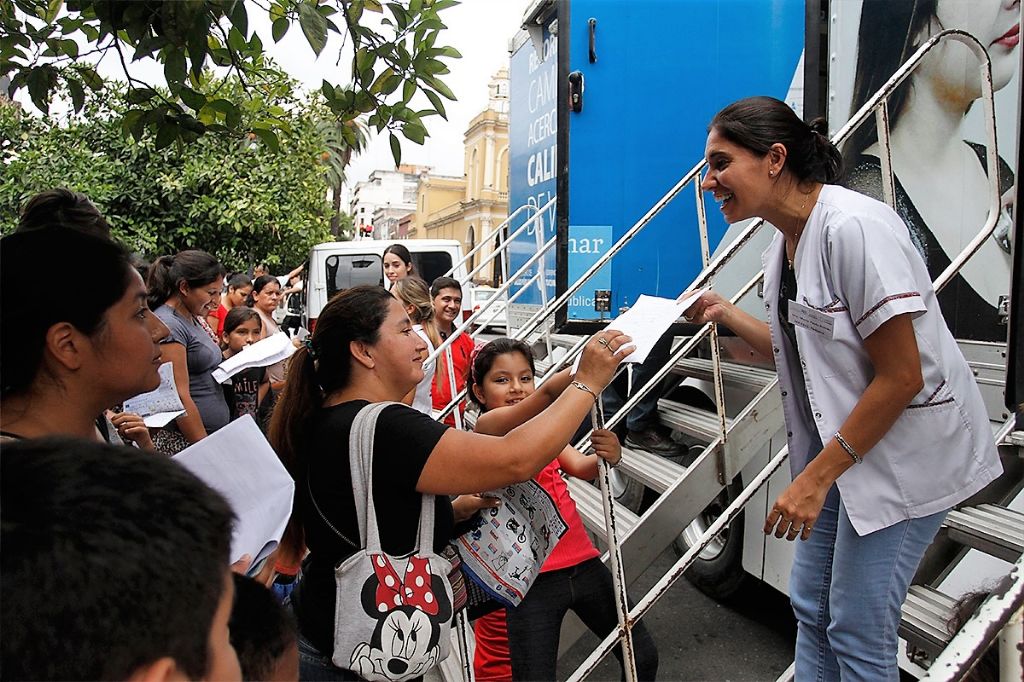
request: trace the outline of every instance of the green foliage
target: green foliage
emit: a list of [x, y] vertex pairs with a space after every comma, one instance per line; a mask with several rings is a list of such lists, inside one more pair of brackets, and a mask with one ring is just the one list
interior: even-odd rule
[[[159, 150], [176, 142], [193, 142], [208, 132], [232, 134], [246, 133], [244, 109], [253, 91], [266, 79], [268, 65], [261, 38], [249, 29], [248, 10], [266, 11], [271, 22], [271, 38], [277, 43], [297, 24], [314, 54], [321, 55], [331, 33], [340, 34], [351, 53], [352, 82], [344, 86], [325, 81], [322, 91], [328, 108], [342, 126], [368, 114], [368, 124], [380, 132], [387, 128], [420, 145], [428, 134], [423, 120], [434, 115], [446, 116], [441, 98], [456, 99], [439, 77], [450, 71], [443, 60], [461, 57], [453, 47], [435, 45], [444, 26], [439, 13], [457, 4], [456, 0], [410, 0], [383, 4], [377, 0], [266, 0], [266, 4], [233, 0], [9, 0], [0, 3], [0, 76], [11, 76], [12, 92], [26, 88], [35, 106], [45, 113], [58, 89], [68, 92], [76, 112], [83, 110], [86, 91], [101, 92], [109, 88], [92, 67], [98, 53], [120, 61], [130, 82], [124, 98], [130, 108], [119, 112], [125, 130], [137, 139], [152, 138]], [[128, 75], [127, 63], [148, 57], [162, 64], [168, 90], [164, 91]], [[210, 66], [228, 68], [242, 86], [232, 97], [211, 92], [205, 79]], [[277, 117], [271, 116], [250, 131], [272, 149], [285, 131]], [[409, 102], [422, 91], [433, 108], [413, 110]], [[391, 143], [396, 165], [400, 162], [401, 148]], [[368, 22], [367, 13], [381, 15]]]
[[[239, 111], [239, 126], [252, 132], [241, 136], [203, 135], [187, 146], [155, 138], [125, 136], [122, 128], [134, 125], [137, 109], [101, 103], [99, 97], [87, 97], [82, 113], [63, 125], [25, 113], [12, 105], [0, 105], [0, 213], [3, 233], [12, 230], [23, 202], [39, 190], [63, 185], [87, 195], [109, 219], [119, 240], [150, 258], [186, 248], [202, 248], [216, 254], [229, 269], [242, 269], [260, 261], [291, 266], [304, 261], [312, 244], [331, 239], [329, 226], [333, 211], [327, 197], [329, 167], [325, 162], [329, 150], [321, 130], [330, 113], [320, 97], [297, 99], [294, 83], [278, 72], [256, 93], [251, 93]], [[208, 84], [223, 100], [237, 97], [242, 88], [236, 78]], [[277, 121], [277, 151], [260, 142], [259, 130], [269, 120]], [[112, 94], [120, 94], [115, 82], [106, 85]]]

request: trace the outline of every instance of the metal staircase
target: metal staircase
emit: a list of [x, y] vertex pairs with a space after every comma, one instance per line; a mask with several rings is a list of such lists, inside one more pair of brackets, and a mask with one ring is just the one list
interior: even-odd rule
[[[662, 397], [657, 404], [661, 422], [701, 446], [692, 462], [681, 463], [638, 450], [625, 449], [623, 464], [617, 471], [629, 481], [658, 493], [657, 499], [641, 514], [605, 496], [594, 486], [572, 479], [567, 482], [586, 526], [603, 544], [616, 543], [621, 551], [625, 583], [633, 582], [743, 471], [754, 471], [740, 493], [697, 536], [677, 563], [621, 618], [622, 626], [606, 638], [569, 679], [582, 680], [693, 563], [704, 549], [742, 513], [743, 506], [756, 495], [788, 457], [785, 447], [772, 455], [770, 443], [786, 441], [777, 377], [772, 370], [721, 360], [716, 331], [710, 324], [675, 340], [669, 361], [606, 422], [611, 429], [650, 391], [659, 389], [665, 376], [673, 375], [676, 384], [689, 378], [713, 384], [714, 410], [707, 410]], [[906, 602], [900, 634], [919, 653], [917, 663], [931, 663], [930, 679], [955, 679], [972, 665], [1015, 614], [1019, 615], [1024, 586], [1021, 552], [1024, 547], [1024, 513], [989, 503], [953, 511], [947, 520], [945, 534], [951, 540], [1014, 563], [1008, 588], [984, 602], [977, 615], [954, 637], [945, 626], [955, 600], [930, 584], [914, 585]], [[991, 235], [999, 213], [998, 176], [990, 68], [986, 51], [973, 37], [961, 31], [946, 30], [927, 41], [832, 139], [838, 144], [873, 114], [879, 128], [885, 200], [893, 204], [887, 109], [889, 95], [937, 44], [951, 39], [969, 46], [981, 63], [988, 142], [988, 167], [991, 184], [989, 216], [984, 227], [934, 284], [940, 290]], [[640, 232], [658, 212], [687, 186], [692, 184], [703, 240], [706, 244], [703, 198], [699, 185], [703, 162], [697, 164], [590, 268], [511, 336], [544, 344], [548, 354], [536, 363], [542, 381], [572, 362], [582, 348], [585, 338], [546, 333], [543, 323]], [[754, 220], [712, 260], [705, 249], [705, 268], [687, 290], [708, 286], [763, 225]], [[545, 258], [555, 239], [542, 243], [539, 236], [537, 252], [517, 273], [509, 274], [496, 299]], [[1004, 454], [1010, 448], [1019, 458], [1024, 436], [1010, 432], [1009, 422], [996, 435]], [[760, 273], [735, 292], [718, 291], [736, 302], [751, 294], [761, 277]], [[562, 650], [567, 649], [580, 629], [568, 622], [562, 632]], [[472, 324], [488, 310], [486, 305], [458, 328], [471, 334]], [[610, 507], [617, 537], [610, 537], [606, 513]], [[455, 395], [441, 417], [450, 412], [466, 392]], [[724, 390], [744, 398], [725, 405]], [[512, 235], [490, 257], [506, 254]], [[541, 265], [526, 287], [540, 285]], [[451, 344], [451, 338], [435, 351], [435, 358]], [[547, 207], [540, 208], [527, 222], [537, 220]], [[590, 444], [588, 436], [576, 445], [582, 450]]]

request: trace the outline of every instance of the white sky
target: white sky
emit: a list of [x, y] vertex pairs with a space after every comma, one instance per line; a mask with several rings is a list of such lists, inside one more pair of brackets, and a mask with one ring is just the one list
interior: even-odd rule
[[[448, 27], [438, 38], [437, 45], [451, 45], [460, 51], [462, 59], [448, 61], [451, 72], [441, 77], [457, 97], [455, 103], [444, 100], [448, 121], [436, 116], [424, 120], [430, 136], [422, 147], [402, 138], [402, 162], [432, 166], [435, 173], [461, 176], [463, 172], [463, 135], [470, 120], [487, 106], [489, 78], [502, 66], [508, 67], [508, 44], [519, 28], [524, 14], [532, 0], [463, 0], [461, 4], [443, 11], [441, 17]], [[335, 33], [318, 59], [309, 47], [296, 21], [280, 44], [273, 43], [265, 11], [247, 2], [250, 29], [259, 34], [266, 52], [288, 73], [309, 89], [319, 89], [324, 78], [336, 84], [347, 84], [351, 52], [346, 49], [337, 65], [340, 40]], [[373, 133], [367, 150], [353, 161], [348, 172], [349, 186], [367, 178], [372, 170], [394, 168], [386, 129], [380, 136]], [[130, 65], [132, 75], [152, 83], [163, 84], [162, 68], [149, 59]], [[124, 78], [123, 72], [114, 55], [109, 55], [98, 67], [103, 77]], [[23, 90], [18, 96], [28, 109], [35, 111]], [[413, 101], [413, 108], [429, 108], [429, 103], [424, 99]], [[58, 113], [62, 107], [55, 103], [50, 113]]]

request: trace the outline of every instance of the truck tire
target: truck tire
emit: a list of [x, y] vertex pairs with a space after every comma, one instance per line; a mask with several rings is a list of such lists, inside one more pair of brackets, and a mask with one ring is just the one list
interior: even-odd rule
[[[616, 469], [611, 469], [610, 474], [610, 480], [614, 497], [617, 502], [635, 513], [640, 513], [646, 489], [643, 483]], [[595, 486], [599, 484], [595, 480]]]
[[[743, 531], [744, 516], [742, 511], [725, 530], [716, 536], [684, 574], [688, 581], [706, 595], [720, 602], [728, 602], [738, 595], [750, 579], [742, 565]], [[738, 480], [725, 488], [716, 499], [703, 510], [680, 535], [673, 545], [678, 557], [683, 556], [705, 531], [721, 514], [743, 489]]]

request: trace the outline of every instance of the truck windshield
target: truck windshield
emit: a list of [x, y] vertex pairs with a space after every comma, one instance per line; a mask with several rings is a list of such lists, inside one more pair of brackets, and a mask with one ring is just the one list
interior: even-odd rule
[[415, 252], [411, 253], [415, 272], [429, 285], [438, 277], [444, 275], [452, 266], [452, 260], [450, 254], [442, 251]]

